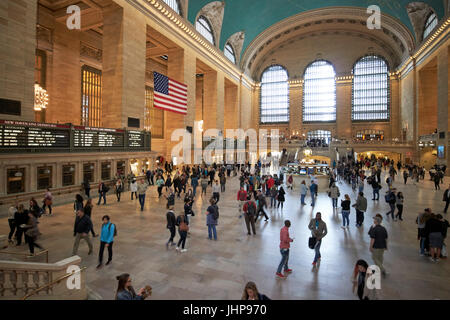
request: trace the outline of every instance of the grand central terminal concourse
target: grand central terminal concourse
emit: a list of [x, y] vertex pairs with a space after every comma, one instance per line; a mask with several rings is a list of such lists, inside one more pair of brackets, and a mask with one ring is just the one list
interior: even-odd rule
[[[69, 301], [106, 300], [117, 306], [116, 300], [145, 300], [134, 305], [147, 304], [179, 315], [160, 317], [166, 319], [226, 316], [230, 301], [257, 300], [259, 319], [276, 319], [275, 302], [348, 300], [360, 304], [359, 300], [450, 300], [450, 264], [448, 260], [450, 184], [450, 113], [449, 101], [450, 41], [450, 0], [276, 0], [0, 0], [0, 301], [20, 315], [22, 300], [58, 300]], [[326, 308], [310, 307], [319, 316]], [[306, 308], [289, 305], [294, 312]], [[206, 305], [217, 302], [218, 310]]]

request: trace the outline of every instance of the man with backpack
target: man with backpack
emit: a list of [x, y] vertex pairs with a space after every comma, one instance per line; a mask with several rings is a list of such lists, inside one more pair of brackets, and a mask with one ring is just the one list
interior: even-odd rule
[[255, 202], [250, 199], [243, 205], [244, 216], [246, 225], [246, 226], [248, 233], [248, 235], [251, 235], [250, 230], [250, 224], [253, 232], [253, 235], [256, 235], [255, 226], [256, 205]]
[[113, 253], [112, 248], [115, 236], [117, 236], [117, 230], [116, 225], [111, 223], [108, 214], [102, 217], [103, 224], [102, 224], [100, 240], [99, 259], [99, 263], [96, 269], [100, 269], [102, 266], [104, 248], [107, 247], [108, 249], [108, 259], [105, 265], [109, 265], [111, 262]]
[[395, 220], [395, 214], [394, 216], [395, 209], [396, 197], [395, 193], [396, 189], [392, 189], [388, 190], [385, 196], [385, 201], [389, 204], [390, 208], [390, 211], [386, 213], [386, 215], [388, 218], [390, 214], [392, 215], [392, 219]]
[[239, 218], [242, 218], [242, 211], [243, 207], [246, 202], [247, 198], [247, 192], [245, 191], [243, 186], [241, 186], [240, 189], [237, 194], [237, 200], [239, 203]]

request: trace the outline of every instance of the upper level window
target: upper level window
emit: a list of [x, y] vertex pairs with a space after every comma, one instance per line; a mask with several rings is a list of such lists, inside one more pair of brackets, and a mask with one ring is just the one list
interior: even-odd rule
[[260, 123], [285, 123], [289, 122], [289, 92], [288, 75], [287, 71], [283, 66], [275, 65], [266, 69], [262, 75], [261, 84], [260, 111]]
[[165, 3], [177, 13], [180, 15], [181, 15], [181, 12], [180, 7], [178, 1], [179, 0], [163, 0]]
[[195, 26], [197, 31], [203, 36], [211, 43], [215, 46], [215, 42], [213, 33], [212, 28], [208, 20], [203, 16], [199, 16], [199, 17], [196, 22]]
[[425, 25], [423, 36], [423, 39], [425, 39], [434, 29], [437, 25], [438, 23], [438, 19], [436, 14], [435, 13], [431, 13], [427, 19]]
[[228, 43], [225, 45], [224, 52], [225, 56], [234, 64], [236, 64], [236, 59], [233, 47]]
[[389, 69], [385, 60], [380, 57], [371, 55], [362, 58], [356, 62], [353, 71], [352, 104], [352, 120], [363, 121], [389, 120]]
[[330, 62], [323, 60], [317, 60], [309, 65], [305, 70], [304, 79], [303, 104], [303, 122], [331, 122], [336, 121], [336, 83], [335, 78], [336, 74], [333, 66]]
[[99, 127], [101, 126], [102, 104], [102, 71], [83, 64], [82, 69], [82, 79], [81, 89], [82, 93], [81, 116], [81, 125], [86, 126]]

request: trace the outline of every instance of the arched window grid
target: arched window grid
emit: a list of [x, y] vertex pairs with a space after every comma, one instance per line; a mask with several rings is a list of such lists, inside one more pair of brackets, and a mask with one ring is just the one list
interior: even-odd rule
[[438, 24], [438, 19], [437, 15], [433, 12], [431, 13], [430, 13], [425, 23], [423, 35], [423, 39], [427, 38], [432, 32]]
[[207, 40], [212, 44], [215, 45], [215, 41], [212, 27], [208, 19], [203, 16], [199, 16], [196, 22], [195, 26], [197, 31]]
[[163, 0], [168, 6], [178, 14], [181, 16], [182, 15], [181, 8], [180, 3], [179, 5], [179, 0]]
[[235, 52], [233, 48], [230, 43], [228, 43], [225, 45], [224, 52], [225, 56], [234, 64], [236, 64], [236, 57]]
[[289, 109], [289, 86], [288, 79], [289, 77], [286, 68], [280, 65], [272, 65], [263, 72], [261, 77], [260, 100], [260, 124], [289, 123], [290, 112]]
[[389, 121], [390, 117], [390, 87], [389, 68], [388, 64], [384, 58], [376, 55], [367, 55], [357, 60], [353, 68], [352, 93], [352, 121]]
[[303, 111], [302, 113], [303, 123], [330, 122], [336, 122], [336, 75], [334, 67], [329, 61], [323, 60], [316, 60], [307, 66], [304, 73], [303, 94]]

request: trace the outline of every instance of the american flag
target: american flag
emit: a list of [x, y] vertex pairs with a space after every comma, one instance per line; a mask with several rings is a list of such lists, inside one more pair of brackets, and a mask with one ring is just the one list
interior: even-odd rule
[[181, 114], [186, 115], [187, 113], [187, 86], [184, 84], [169, 78], [157, 72], [154, 72], [154, 107], [157, 108], [170, 111]]

